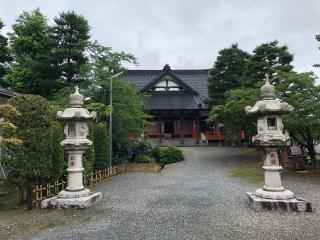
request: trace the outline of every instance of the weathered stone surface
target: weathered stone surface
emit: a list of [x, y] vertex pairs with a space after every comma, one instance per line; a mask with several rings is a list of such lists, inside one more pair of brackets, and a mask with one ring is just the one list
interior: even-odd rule
[[85, 188], [86, 189], [84, 189], [80, 191], [71, 191], [63, 190], [59, 192], [58, 197], [61, 198], [73, 198], [86, 197], [91, 195], [92, 194], [90, 190]]
[[311, 203], [303, 199], [294, 198], [286, 199], [274, 199], [262, 198], [257, 196], [252, 193], [247, 193], [249, 199], [249, 203], [252, 208], [258, 211], [266, 210], [273, 211], [282, 211], [303, 212], [312, 212], [312, 210]]
[[279, 200], [292, 199], [295, 197], [293, 192], [292, 191], [283, 189], [282, 191], [278, 191], [266, 190], [262, 188], [258, 189], [254, 192], [254, 194], [255, 196], [268, 199]]
[[41, 208], [60, 209], [60, 208], [69, 209], [83, 209], [88, 207], [98, 202], [102, 199], [102, 195], [101, 192], [97, 192], [90, 195], [91, 196], [72, 198], [60, 198], [56, 196], [42, 201], [41, 206]]

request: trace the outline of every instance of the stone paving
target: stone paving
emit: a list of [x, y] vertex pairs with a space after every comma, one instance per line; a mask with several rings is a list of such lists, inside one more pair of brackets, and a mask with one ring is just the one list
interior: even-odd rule
[[[94, 190], [103, 192], [103, 200], [96, 205], [81, 212], [80, 217], [87, 216], [86, 220], [77, 225], [61, 227], [44, 231], [40, 234], [36, 235], [32, 239], [164, 239], [256, 239], [306, 239], [320, 240], [320, 189], [319, 180], [292, 176], [284, 178], [284, 186], [293, 191], [300, 197], [306, 198], [313, 203], [314, 213], [294, 213], [256, 212], [250, 208], [246, 201], [247, 199], [246, 192], [254, 190], [261, 185], [252, 185], [238, 179], [231, 178], [227, 170], [259, 157], [255, 155], [241, 154], [240, 150], [235, 148], [209, 147], [199, 147], [197, 148], [182, 148], [186, 156], [185, 161], [166, 166], [161, 173], [156, 174], [148, 173], [126, 173], [114, 177]], [[75, 214], [71, 209], [69, 214]]]

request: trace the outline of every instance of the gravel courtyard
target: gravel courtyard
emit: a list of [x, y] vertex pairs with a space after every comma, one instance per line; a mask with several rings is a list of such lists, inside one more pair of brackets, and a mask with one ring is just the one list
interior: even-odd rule
[[248, 154], [236, 148], [208, 147], [199, 147], [197, 148], [183, 148], [186, 157], [185, 161], [174, 164], [168, 165], [159, 174], [145, 173], [127, 173], [113, 177], [112, 179], [98, 186], [94, 191], [103, 191], [103, 200], [91, 208], [81, 211], [66, 211], [70, 214], [75, 214], [75, 218], [83, 218], [74, 224], [45, 229], [30, 239], [156, 239], [249, 239], [309, 239], [320, 240], [320, 193], [319, 178], [309, 178], [298, 176], [285, 176], [283, 180], [285, 187], [295, 192], [297, 196], [305, 198], [313, 203], [314, 213], [292, 213], [256, 212], [250, 208], [246, 201], [246, 191], [253, 191], [262, 185], [252, 185], [229, 176], [228, 170], [234, 167], [238, 167], [260, 157], [255, 153]]

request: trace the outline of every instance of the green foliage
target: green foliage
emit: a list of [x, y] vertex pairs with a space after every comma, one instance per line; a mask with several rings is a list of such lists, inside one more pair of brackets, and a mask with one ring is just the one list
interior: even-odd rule
[[[111, 48], [104, 47], [95, 42], [89, 45], [90, 59], [91, 70], [86, 77], [90, 79], [90, 83], [84, 91], [87, 96], [91, 99], [88, 103], [87, 106], [98, 111], [98, 121], [105, 121], [111, 110], [107, 105], [110, 99], [110, 78], [116, 72], [123, 71], [122, 62], [127, 62], [136, 63], [136, 59], [131, 54], [127, 54], [123, 52], [113, 52]], [[127, 85], [118, 79], [113, 79], [113, 107], [112, 111], [113, 117], [113, 135], [114, 143], [123, 143], [127, 141], [127, 136], [131, 134], [139, 136], [144, 132], [144, 123], [148, 117], [144, 112], [143, 105], [142, 107], [143, 95], [133, 86]]]
[[19, 95], [9, 100], [9, 103], [19, 111], [20, 115], [9, 120], [17, 126], [18, 131], [16, 133], [17, 137], [22, 140], [22, 146], [17, 150], [15, 149], [11, 151], [9, 157], [5, 159], [4, 163], [8, 172], [8, 181], [20, 187], [24, 187], [32, 185], [49, 178], [59, 178], [63, 172], [64, 160], [63, 151], [60, 146], [60, 142], [63, 138], [63, 130], [61, 125], [55, 120], [56, 107], [50, 105], [44, 98], [34, 95]]
[[89, 33], [89, 29], [88, 21], [82, 16], [78, 15], [73, 11], [66, 12], [59, 13], [59, 17], [54, 18], [55, 25], [51, 27], [51, 31], [50, 35], [54, 42], [53, 61], [58, 66], [58, 70], [61, 80], [68, 84], [74, 83], [80, 83], [79, 74], [81, 73], [82, 69], [88, 60], [85, 54], [85, 50], [88, 45], [88, 41], [90, 37]]
[[149, 117], [144, 111], [142, 103], [143, 101], [143, 96], [134, 86], [130, 86], [125, 84], [120, 80], [116, 80], [114, 83], [113, 94], [114, 92], [113, 107], [113, 119], [114, 123], [113, 132], [115, 140], [124, 140], [130, 134], [138, 136], [143, 135], [145, 123]]
[[140, 163], [149, 163], [153, 161], [153, 160], [151, 156], [140, 153], [140, 155], [139, 153], [136, 157], [135, 155], [135, 162]]
[[265, 77], [267, 73], [272, 80], [276, 76], [276, 72], [279, 71], [289, 72], [294, 68], [291, 64], [293, 60], [293, 55], [288, 51], [288, 47], [284, 45], [282, 46], [278, 46], [278, 41], [276, 40], [271, 42], [262, 44], [257, 47], [253, 50], [253, 54], [249, 60], [247, 65], [246, 70], [241, 80], [241, 85], [247, 87], [256, 87], [260, 86]]
[[172, 146], [165, 148], [161, 149], [160, 160], [159, 162], [164, 164], [168, 164], [178, 162], [183, 160], [184, 158], [184, 156], [181, 150], [173, 146]]
[[255, 127], [253, 119], [248, 117], [245, 112], [245, 107], [254, 105], [255, 102], [260, 98], [260, 94], [259, 89], [251, 88], [240, 88], [228, 91], [228, 98], [225, 104], [214, 107], [211, 111], [209, 115], [208, 122], [213, 122], [213, 123], [217, 121], [224, 122], [225, 126], [225, 134], [226, 142], [228, 141], [232, 143], [239, 143], [239, 133], [241, 128], [244, 129], [247, 140], [251, 139], [251, 136], [256, 132]]
[[316, 85], [315, 76], [311, 73], [279, 72], [277, 79], [275, 79], [276, 85], [276, 89], [280, 98], [294, 107], [294, 110], [290, 113], [283, 116], [284, 124], [285, 128], [289, 130], [290, 136], [301, 145], [307, 147], [311, 159], [316, 160], [314, 146], [319, 143], [320, 137], [320, 89], [319, 85]]
[[95, 155], [94, 170], [100, 170], [105, 168], [109, 166], [109, 144], [108, 133], [108, 129], [106, 124], [102, 122], [95, 124], [94, 129], [94, 149]]
[[161, 153], [161, 149], [157, 146], [156, 146], [152, 148], [151, 156], [158, 162], [160, 161]]
[[95, 137], [95, 126], [93, 123], [89, 123], [89, 133], [88, 137], [93, 143], [85, 152], [83, 155], [83, 159], [84, 173], [85, 176], [89, 176], [87, 175], [94, 170], [95, 158], [94, 135]]
[[239, 133], [242, 128], [245, 132], [246, 139], [250, 140], [255, 131], [255, 127], [251, 120], [246, 116], [244, 108], [248, 105], [252, 105], [260, 98], [259, 93], [259, 88], [262, 84], [266, 74], [269, 74], [270, 78], [274, 79], [280, 70], [287, 72], [291, 71], [293, 67], [291, 63], [293, 59], [293, 55], [288, 50], [287, 46], [278, 46], [278, 40], [262, 44], [255, 48], [251, 57], [245, 52], [239, 49], [237, 45], [233, 45], [229, 48], [221, 50], [214, 67], [211, 71], [211, 76], [209, 79], [209, 103], [214, 104], [209, 116], [208, 122], [214, 123], [217, 121], [223, 122], [225, 130], [225, 143], [239, 143]]
[[231, 47], [220, 50], [217, 59], [214, 64], [214, 67], [210, 71], [210, 76], [208, 80], [209, 83], [208, 88], [209, 99], [208, 102], [211, 106], [215, 106], [219, 105], [224, 104], [227, 98], [226, 92], [231, 89], [237, 88], [241, 86], [239, 81], [243, 73], [244, 73], [246, 64], [250, 56], [248, 53], [238, 48], [238, 44], [232, 44]]
[[[4, 75], [7, 73], [9, 65], [8, 67], [8, 65], [12, 59], [11, 58], [9, 53], [8, 42], [7, 38], [0, 34], [0, 83], [3, 87], [4, 86], [6, 85], [4, 81], [3, 80]], [[4, 26], [4, 25], [0, 18], [0, 32], [1, 34], [1, 30]]]
[[42, 14], [39, 9], [30, 12], [23, 12], [18, 18], [13, 26], [13, 32], [9, 34], [10, 44], [13, 60], [12, 68], [5, 79], [7, 85], [11, 87], [19, 93], [27, 93], [38, 94], [44, 96], [51, 96], [60, 85], [60, 83], [56, 81], [57, 75], [56, 71], [51, 62], [53, 43], [48, 35], [49, 29], [46, 18]]
[[108, 116], [110, 115], [111, 111], [111, 107], [102, 103], [91, 102], [91, 103], [85, 105], [86, 108], [90, 111], [95, 111], [97, 114], [97, 121], [99, 122], [108, 120]]

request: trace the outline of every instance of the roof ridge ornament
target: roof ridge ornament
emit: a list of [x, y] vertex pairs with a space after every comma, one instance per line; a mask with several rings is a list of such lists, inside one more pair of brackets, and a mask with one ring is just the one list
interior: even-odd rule
[[275, 94], [275, 88], [271, 83], [270, 85], [269, 79], [269, 75], [267, 72], [266, 76], [266, 80], [265, 83], [260, 89], [262, 98], [267, 100], [268, 99], [275, 99], [276, 95]]
[[170, 65], [169, 64], [165, 64], [165, 66], [163, 68], [163, 72], [166, 72], [171, 71]]

